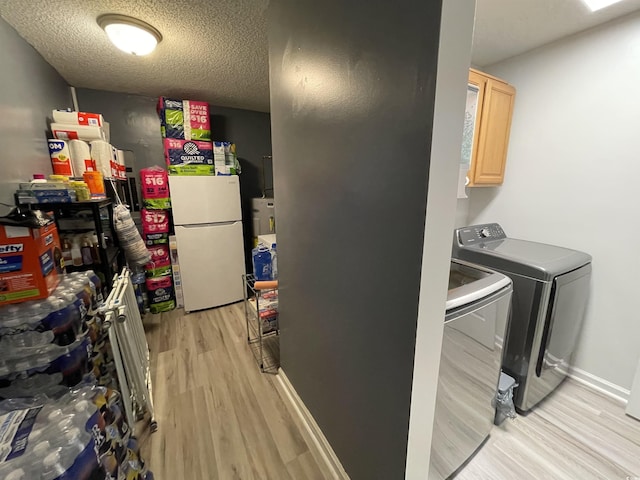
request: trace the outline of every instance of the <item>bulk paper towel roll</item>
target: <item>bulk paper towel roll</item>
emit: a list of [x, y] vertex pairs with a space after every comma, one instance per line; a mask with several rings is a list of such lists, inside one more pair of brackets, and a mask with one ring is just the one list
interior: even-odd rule
[[87, 171], [91, 172], [95, 170], [95, 162], [92, 160], [89, 146], [85, 141], [79, 140], [69, 140], [69, 148], [73, 167], [74, 177], [81, 177]]
[[118, 168], [119, 178], [124, 179], [126, 179], [126, 169], [124, 156], [124, 152], [121, 150], [117, 150], [117, 158]]
[[101, 114], [93, 113], [58, 110], [53, 110], [52, 114], [54, 122], [62, 124], [75, 125], [95, 126], [100, 127], [103, 125], [103, 118]]
[[78, 139], [88, 141], [100, 139], [100, 140], [104, 140], [104, 133], [101, 127], [94, 126], [74, 125], [55, 123], [51, 123], [51, 129], [53, 134], [56, 138], [64, 140]]
[[119, 178], [118, 160], [117, 157], [117, 150], [116, 148], [112, 146], [112, 150], [111, 171], [111, 177], [114, 178]]
[[91, 150], [91, 159], [95, 162], [97, 171], [101, 172], [104, 178], [112, 178], [111, 172], [112, 148], [110, 144], [103, 140], [95, 140], [90, 142]]

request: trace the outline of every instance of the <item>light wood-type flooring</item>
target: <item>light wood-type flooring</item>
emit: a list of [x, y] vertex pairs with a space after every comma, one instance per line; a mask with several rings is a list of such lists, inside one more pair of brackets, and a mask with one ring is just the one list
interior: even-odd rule
[[275, 374], [261, 373], [247, 343], [247, 336], [242, 303], [185, 315], [182, 309], [160, 315], [147, 315], [144, 322], [151, 354], [154, 408], [158, 427], [157, 433], [141, 435], [143, 457], [157, 480], [244, 480], [261, 479], [288, 480], [328, 478], [314, 457], [318, 452], [307, 444], [304, 429], [281, 395]]
[[483, 447], [457, 476], [456, 480], [590, 480], [594, 479], [611, 480], [640, 480], [640, 421], [625, 415], [623, 405], [572, 380], [566, 380], [552, 394], [532, 409], [528, 415], [505, 421], [500, 427], [494, 427], [488, 440]]
[[[157, 480], [213, 480], [217, 479], [322, 480], [330, 477], [308, 435], [279, 390], [276, 376], [261, 373], [247, 344], [242, 304], [185, 315], [182, 310], [146, 317], [145, 322], [152, 360], [153, 390], [158, 432], [141, 436], [142, 452]], [[457, 480], [575, 480], [640, 478], [640, 422], [624, 415], [623, 406], [572, 381], [566, 381], [552, 395], [529, 414], [494, 428], [485, 445], [457, 476]]]

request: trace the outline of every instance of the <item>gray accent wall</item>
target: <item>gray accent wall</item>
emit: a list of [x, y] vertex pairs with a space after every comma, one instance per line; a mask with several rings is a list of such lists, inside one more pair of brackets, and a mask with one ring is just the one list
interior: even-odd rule
[[441, 3], [416, 0], [329, 2], [281, 0], [271, 3], [270, 50], [271, 111], [275, 190], [278, 209], [278, 247], [282, 367], [353, 480], [404, 479], [408, 430], [434, 104]]
[[[156, 112], [157, 98], [115, 92], [78, 88], [77, 93], [79, 110], [102, 113], [105, 119], [110, 125], [111, 142], [116, 148], [134, 151], [137, 169], [155, 165], [165, 166], [163, 143], [160, 131], [160, 121]], [[212, 135], [214, 140], [232, 141], [237, 144], [238, 154], [243, 170], [241, 179], [248, 184], [247, 192], [253, 196], [261, 193], [261, 180], [258, 173], [262, 163], [262, 155], [271, 155], [270, 118], [268, 113], [221, 107], [211, 106], [211, 115]]]
[[[52, 174], [52, 170], [47, 143], [50, 118], [53, 109], [70, 107], [72, 102], [68, 85], [62, 77], [8, 24], [4, 20], [0, 19], [0, 76], [0, 142], [3, 146], [3, 152], [0, 158], [0, 202], [13, 205], [14, 199], [13, 195], [20, 181], [29, 181], [34, 173]], [[0, 215], [5, 215], [9, 210], [3, 204], [0, 208]]]
[[[76, 89], [80, 111], [100, 112], [110, 124], [111, 143], [119, 149], [130, 150], [134, 153], [136, 164], [136, 176], [139, 180], [139, 169], [154, 165], [165, 166], [163, 143], [160, 131], [160, 121], [156, 112], [157, 98], [129, 94], [88, 89]], [[252, 245], [251, 216], [251, 198], [261, 196], [263, 187], [263, 165], [262, 156], [271, 155], [270, 115], [266, 113], [230, 108], [211, 106], [211, 115], [212, 137], [216, 140], [236, 142], [242, 173], [240, 177], [247, 268], [250, 272], [250, 252]], [[267, 186], [273, 184], [271, 165], [269, 161], [265, 165]]]
[[87, 112], [95, 112], [103, 114], [105, 121], [109, 123], [111, 142], [117, 149], [129, 150], [134, 153], [137, 173], [143, 168], [155, 165], [164, 165], [164, 153], [162, 139], [160, 131], [160, 121], [156, 112], [157, 99], [150, 97], [82, 88], [77, 88], [76, 92], [79, 110]]

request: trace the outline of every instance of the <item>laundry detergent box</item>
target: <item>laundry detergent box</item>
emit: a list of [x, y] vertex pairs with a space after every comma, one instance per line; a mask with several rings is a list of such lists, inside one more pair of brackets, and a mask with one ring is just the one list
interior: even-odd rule
[[40, 227], [0, 225], [0, 305], [45, 298], [49, 296], [57, 286], [59, 282], [58, 271], [61, 267], [62, 256], [57, 228], [52, 220]]
[[161, 121], [161, 130], [163, 138], [171, 138], [187, 140], [206, 141], [211, 141], [211, 131], [209, 106], [207, 102], [188, 100], [177, 100], [164, 97], [160, 97], [158, 102], [157, 111]]
[[167, 138], [164, 141], [165, 156], [169, 175], [214, 175], [213, 146], [211, 142], [181, 140], [177, 139]]

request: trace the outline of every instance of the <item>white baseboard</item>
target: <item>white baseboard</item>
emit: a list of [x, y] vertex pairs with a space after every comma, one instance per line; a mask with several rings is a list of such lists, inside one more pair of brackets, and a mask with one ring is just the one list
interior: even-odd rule
[[586, 386], [606, 395], [623, 404], [627, 403], [630, 396], [630, 390], [626, 389], [604, 379], [576, 367], [571, 366], [569, 369], [568, 376], [574, 380]]
[[331, 446], [313, 417], [297, 393], [295, 389], [282, 369], [280, 368], [276, 377], [286, 397], [289, 401], [293, 410], [298, 415], [304, 426], [307, 440], [313, 442], [321, 459], [326, 467], [327, 473], [330, 473], [332, 479], [337, 480], [349, 480], [349, 477]]

